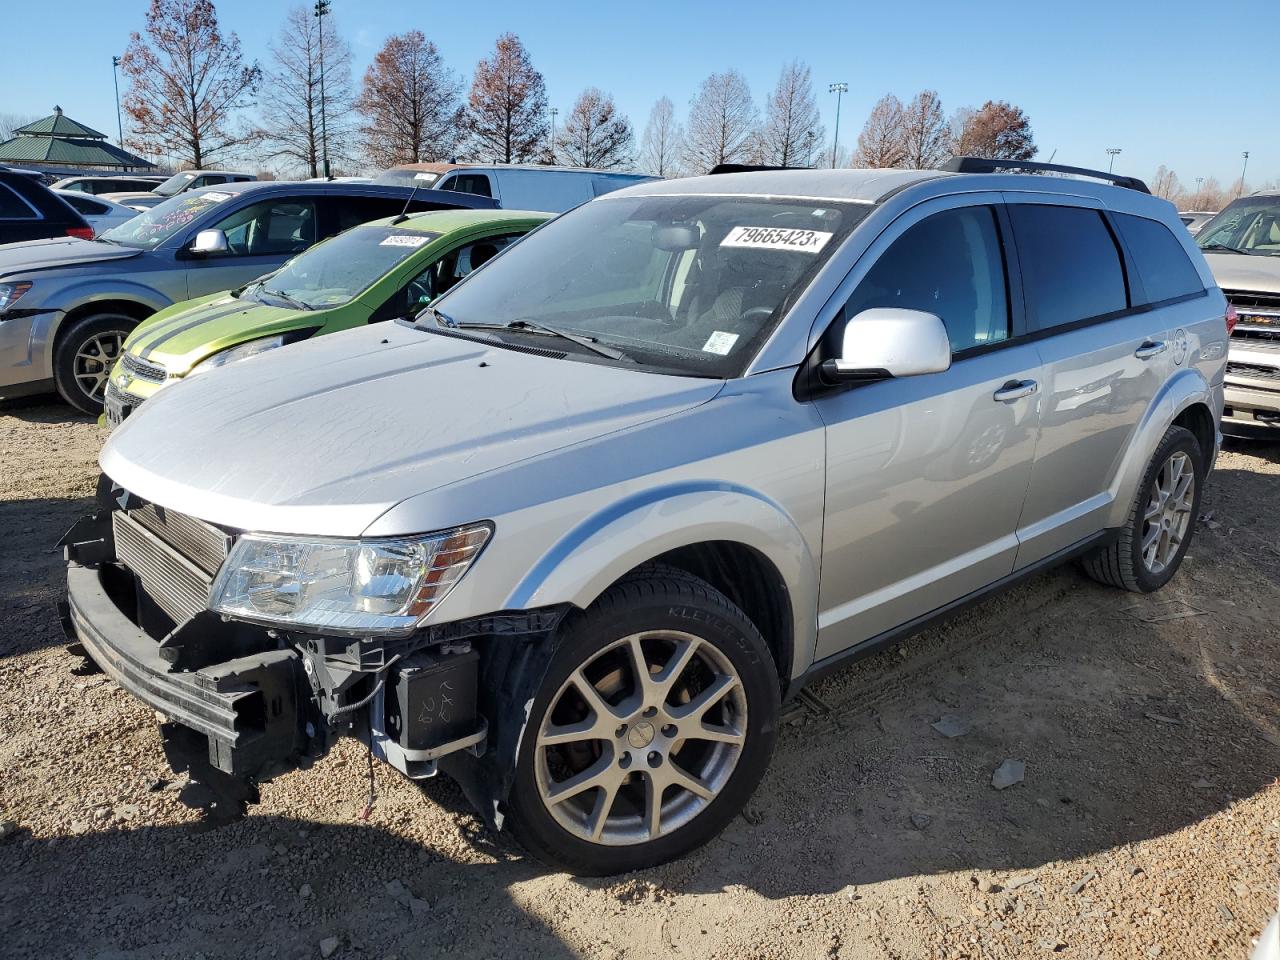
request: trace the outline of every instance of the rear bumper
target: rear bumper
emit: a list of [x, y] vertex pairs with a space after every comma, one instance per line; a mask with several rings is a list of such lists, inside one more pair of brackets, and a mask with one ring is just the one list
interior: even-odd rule
[[1225, 405], [1222, 426], [1224, 433], [1251, 436], [1280, 434], [1280, 381], [1276, 381], [1274, 385], [1230, 379], [1225, 383], [1224, 394]]
[[70, 561], [67, 568], [68, 592], [63, 614], [68, 637], [80, 643], [98, 665], [129, 693], [174, 721], [208, 738], [210, 765], [227, 774], [251, 777], [269, 764], [289, 758], [303, 745], [298, 693], [304, 682], [299, 654], [292, 650], [272, 650], [187, 672], [171, 672], [172, 665], [160, 656], [159, 645], [124, 614], [108, 591], [99, 568]]

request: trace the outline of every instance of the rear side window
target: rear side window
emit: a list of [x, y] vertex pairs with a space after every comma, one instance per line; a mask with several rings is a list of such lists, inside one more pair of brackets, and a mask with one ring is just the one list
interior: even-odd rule
[[1045, 330], [1123, 311], [1128, 307], [1126, 283], [1120, 252], [1104, 219], [1098, 211], [1073, 207], [1012, 203], [1008, 208], [1017, 239], [1019, 259], [1027, 297], [1028, 313], [1034, 329]]
[[933, 313], [943, 320], [954, 352], [997, 343], [1010, 337], [1010, 320], [1004, 259], [993, 209], [984, 206], [948, 210], [933, 215], [912, 226], [882, 254], [855, 290], [845, 309], [847, 318], [874, 307], [896, 307]]
[[40, 218], [28, 203], [13, 190], [5, 184], [0, 184], [0, 219], [13, 220], [35, 220]]
[[1146, 303], [1155, 303], [1204, 292], [1204, 284], [1181, 244], [1165, 225], [1155, 220], [1124, 214], [1114, 214], [1114, 218], [1135, 265], [1143, 287]]
[[71, 206], [79, 213], [89, 215], [101, 215], [106, 213], [108, 209], [103, 203], [85, 197], [75, 196], [65, 196], [60, 197]]

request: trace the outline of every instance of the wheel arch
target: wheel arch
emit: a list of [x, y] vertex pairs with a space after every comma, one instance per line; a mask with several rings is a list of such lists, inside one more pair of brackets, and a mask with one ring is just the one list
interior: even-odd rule
[[683, 485], [644, 492], [590, 516], [565, 535], [522, 580], [509, 597], [507, 608], [522, 609], [565, 603], [584, 609], [614, 584], [639, 567], [656, 561], [676, 566], [708, 581], [747, 613], [770, 645], [784, 685], [812, 663], [816, 632], [818, 564], [798, 526], [777, 503], [755, 491], [724, 483]]

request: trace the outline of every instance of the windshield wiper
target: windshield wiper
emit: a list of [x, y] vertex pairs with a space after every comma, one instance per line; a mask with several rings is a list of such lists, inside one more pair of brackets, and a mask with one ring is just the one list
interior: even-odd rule
[[[596, 337], [576, 334], [535, 321], [526, 319], [518, 319], [504, 325], [508, 329], [525, 329], [544, 333], [565, 339], [597, 354], [613, 360], [626, 360], [634, 363], [638, 361], [621, 351], [601, 344]], [[495, 326], [490, 324], [462, 324], [461, 326], [490, 327]]]
[[457, 329], [459, 326], [452, 316], [432, 306], [429, 305], [424, 307], [422, 312], [428, 313], [436, 322], [437, 326], [441, 326], [454, 329]]
[[275, 290], [263, 286], [259, 289], [264, 293], [284, 301], [291, 306], [297, 309], [309, 311], [314, 309], [312, 306], [301, 301], [284, 292]]
[[1200, 248], [1203, 250], [1223, 250], [1244, 255], [1252, 255], [1251, 251], [1240, 248], [1219, 242], [1205, 244]]

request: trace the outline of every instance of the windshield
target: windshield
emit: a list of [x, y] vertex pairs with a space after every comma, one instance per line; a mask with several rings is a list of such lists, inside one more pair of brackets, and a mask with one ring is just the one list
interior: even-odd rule
[[153, 188], [152, 192], [168, 197], [173, 196], [183, 191], [195, 178], [195, 174], [188, 172], [176, 174]]
[[265, 282], [263, 291], [282, 295], [311, 309], [324, 309], [346, 304], [420, 249], [439, 237], [441, 233], [408, 230], [387, 226], [359, 226], [335, 237], [296, 257]]
[[1260, 196], [1237, 199], [1205, 225], [1196, 236], [1195, 241], [1202, 249], [1211, 252], [1232, 252], [1249, 255], [1280, 256], [1280, 196]]
[[724, 377], [739, 376], [778, 321], [869, 208], [854, 204], [754, 197], [674, 196], [603, 199], [586, 203], [529, 235], [473, 279], [462, 283], [431, 305], [458, 325], [506, 327], [525, 320], [522, 336], [534, 336], [533, 323], [585, 337], [617, 350], [639, 364], [695, 376]]
[[407, 169], [397, 169], [393, 168], [386, 171], [374, 180], [375, 184], [417, 187], [424, 190], [432, 188], [435, 182], [440, 178], [441, 174], [436, 172]]
[[142, 249], [152, 249], [189, 225], [211, 208], [232, 198], [234, 194], [217, 191], [202, 191], [181, 194], [159, 203], [140, 213], [132, 219], [102, 234], [99, 239]]

